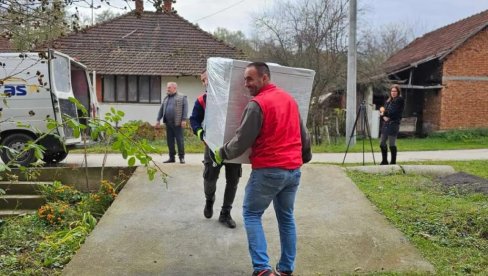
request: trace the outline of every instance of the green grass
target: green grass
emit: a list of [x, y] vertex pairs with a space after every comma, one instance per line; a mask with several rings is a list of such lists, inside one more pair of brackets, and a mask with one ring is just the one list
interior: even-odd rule
[[[204, 145], [202, 141], [201, 141], [195, 136], [186, 136], [185, 139], [185, 153], [203, 153], [204, 149]], [[149, 141], [150, 145], [156, 149], [150, 153], [156, 153], [160, 154], [163, 153], [168, 153], [168, 149], [167, 144], [165, 138], [160, 140]], [[105, 153], [106, 149], [110, 153], [116, 152], [109, 147], [111, 146], [106, 146], [102, 144], [96, 144], [87, 148], [87, 153]], [[75, 149], [70, 151], [72, 153], [82, 153], [85, 151], [82, 149]]]
[[[401, 138], [397, 140], [397, 147], [402, 151], [417, 151], [440, 150], [469, 149], [473, 149], [488, 148], [488, 137], [482, 137], [459, 140], [452, 140], [441, 137], [429, 137], [427, 138]], [[312, 151], [318, 153], [342, 153], [348, 148], [345, 139], [343, 138], [332, 144], [313, 145]], [[363, 140], [358, 139], [355, 146], [350, 147], [348, 151], [351, 152], [363, 152]], [[373, 152], [379, 151], [379, 139], [372, 139]], [[371, 152], [371, 144], [368, 140], [364, 140], [364, 146], [365, 152]]]
[[[453, 141], [439, 137], [435, 137], [433, 138], [406, 138], [397, 140], [397, 146], [402, 151], [415, 151], [438, 150], [467, 149], [475, 149], [488, 148], [488, 137], [476, 138], [458, 141]], [[313, 145], [312, 152], [317, 153], [344, 153], [347, 147], [344, 137], [335, 144], [331, 144]], [[203, 153], [204, 149], [204, 144], [194, 136], [185, 137], [185, 152], [190, 153]], [[149, 143], [157, 149], [153, 153], [168, 153], [166, 139], [159, 140], [152, 141]], [[88, 148], [87, 152], [92, 153], [105, 153], [105, 147], [101, 145], [95, 145]], [[349, 152], [363, 152], [363, 140], [358, 140], [355, 146], [349, 148]], [[373, 151], [379, 151], [379, 139], [372, 139]], [[366, 153], [371, 151], [371, 146], [368, 139], [364, 144]], [[82, 148], [70, 151], [73, 153], [83, 153]], [[113, 152], [109, 147], [107, 152]]]
[[[439, 275], [452, 275], [467, 274], [488, 275], [488, 222], [488, 195], [476, 193], [468, 194], [462, 194], [454, 189], [444, 190], [432, 178], [416, 175], [373, 175], [356, 172], [347, 172], [353, 181], [395, 226], [403, 232], [420, 251], [424, 257], [434, 265]], [[463, 171], [483, 177], [488, 177], [488, 161], [465, 161], [461, 162], [424, 162], [424, 164], [431, 163], [452, 165], [457, 171]]]

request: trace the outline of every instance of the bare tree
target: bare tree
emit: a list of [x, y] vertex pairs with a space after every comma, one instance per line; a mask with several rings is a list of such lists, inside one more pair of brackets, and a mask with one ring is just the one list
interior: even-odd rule
[[[95, 0], [91, 1], [81, 0], [4, 0], [0, 2], [0, 32], [2, 36], [10, 40], [16, 49], [22, 51], [31, 50], [35, 48], [39, 45], [45, 45], [57, 38], [71, 31], [79, 31], [83, 24], [78, 11], [78, 7], [89, 8], [98, 8], [105, 6], [123, 11], [133, 10], [134, 0], [125, 0], [118, 2], [112, 3], [106, 0]], [[176, 0], [145, 0], [154, 6], [157, 12], [163, 12], [163, 2], [170, 1], [175, 4]], [[101, 20], [111, 18], [114, 13], [110, 11], [102, 15]], [[68, 15], [67, 8], [76, 8], [74, 14]], [[174, 9], [169, 12], [176, 12]]]
[[405, 47], [413, 38], [413, 31], [409, 28], [403, 25], [398, 25], [385, 25], [375, 30], [371, 29], [365, 31], [361, 37], [358, 48], [358, 76], [360, 82], [376, 85], [380, 84], [384, 81], [382, 77], [383, 74], [382, 65], [388, 58], [399, 50]]
[[33, 49], [39, 43], [52, 40], [64, 34], [69, 31], [66, 15], [64, 2], [60, 0], [36, 2], [28, 0], [9, 1], [7, 0], [0, 3], [0, 13], [2, 17], [1, 21], [4, 32], [4, 37], [10, 39], [14, 47], [18, 50], [24, 51]]
[[96, 15], [95, 19], [95, 23], [101, 23], [112, 19], [121, 15], [120, 13], [117, 13], [111, 10], [103, 10], [100, 14]]
[[[333, 108], [324, 109], [318, 102], [321, 95], [331, 92], [343, 90], [346, 82], [347, 50], [348, 0], [304, 0], [302, 1], [291, 1], [281, 2], [273, 7], [270, 11], [266, 11], [255, 17], [255, 23], [256, 33], [260, 35], [253, 42], [261, 59], [279, 63], [283, 65], [313, 69], [316, 73], [313, 86], [312, 99], [308, 121], [313, 128], [313, 132], [320, 132], [319, 128], [327, 123], [325, 118], [330, 118], [331, 123], [335, 113]], [[338, 104], [337, 97], [328, 97], [333, 99], [334, 104]], [[330, 129], [340, 129], [336, 125]], [[337, 124], [335, 118], [331, 124]], [[320, 135], [314, 135], [315, 139]]]
[[247, 39], [244, 33], [240, 31], [231, 31], [225, 28], [220, 27], [215, 30], [213, 34], [215, 37], [236, 48], [243, 51], [248, 57], [252, 58], [255, 54], [251, 41]]
[[345, 75], [345, 60], [347, 32], [347, 0], [305, 0], [303, 1], [288, 1], [275, 6], [270, 12], [266, 12], [255, 19], [257, 30], [261, 35], [260, 51], [263, 57], [285, 65], [309, 68], [315, 70], [316, 74], [313, 92], [314, 96], [321, 94], [329, 88], [336, 87], [344, 81]]

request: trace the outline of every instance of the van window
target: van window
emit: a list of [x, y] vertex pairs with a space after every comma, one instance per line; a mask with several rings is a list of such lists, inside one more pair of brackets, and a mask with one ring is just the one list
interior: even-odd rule
[[58, 92], [66, 93], [70, 93], [71, 92], [70, 85], [69, 64], [69, 60], [65, 57], [57, 55], [54, 55], [53, 62], [53, 75], [54, 79], [55, 89]]

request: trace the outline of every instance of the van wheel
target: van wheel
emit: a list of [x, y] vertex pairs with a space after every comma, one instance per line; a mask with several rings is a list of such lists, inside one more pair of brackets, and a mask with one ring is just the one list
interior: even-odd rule
[[[19, 155], [15, 153], [11, 152], [7, 149], [1, 149], [0, 156], [3, 162], [6, 164], [15, 159], [14, 164], [18, 164], [22, 166], [28, 166], [33, 163], [37, 161], [37, 158], [35, 157], [34, 150], [32, 149]], [[33, 141], [32, 137], [26, 134], [20, 133], [15, 133], [9, 135], [3, 139], [2, 144], [4, 146], [15, 150], [18, 152], [22, 152], [29, 141]]]
[[60, 152], [45, 152], [44, 154], [43, 161], [48, 164], [54, 164], [58, 163], [62, 161], [67, 157], [68, 153], [69, 152], [62, 151], [58, 151]]

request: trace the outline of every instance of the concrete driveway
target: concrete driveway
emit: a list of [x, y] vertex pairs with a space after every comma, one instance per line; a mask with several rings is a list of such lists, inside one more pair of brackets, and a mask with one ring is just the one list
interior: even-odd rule
[[[237, 229], [228, 229], [217, 222], [218, 208], [211, 219], [205, 219], [203, 215], [204, 200], [202, 178], [202, 165], [160, 164], [169, 175], [167, 187], [161, 180], [149, 182], [143, 168], [138, 169], [78, 252], [64, 270], [64, 275], [251, 275], [252, 269], [247, 249], [247, 242], [241, 214], [244, 188], [251, 169], [245, 164], [232, 214], [237, 223]], [[296, 203], [296, 218], [298, 230], [298, 252], [295, 275], [335, 275], [355, 273], [378, 272], [422, 273], [434, 272], [432, 265], [425, 261], [403, 235], [388, 222], [355, 186], [339, 166], [311, 165], [303, 166], [301, 184]], [[271, 206], [262, 218], [268, 241], [268, 251], [274, 266], [279, 255], [279, 237], [274, 213]], [[222, 204], [224, 181], [222, 176], [218, 183], [216, 208]]]

